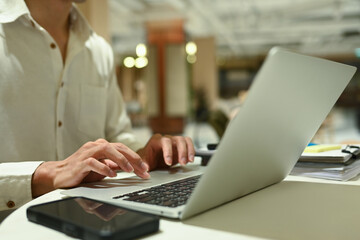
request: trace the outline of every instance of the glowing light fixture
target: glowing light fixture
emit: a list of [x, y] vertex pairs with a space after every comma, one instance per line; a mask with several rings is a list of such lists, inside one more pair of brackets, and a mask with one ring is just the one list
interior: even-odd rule
[[135, 59], [132, 57], [126, 57], [123, 61], [123, 63], [125, 67], [130, 68], [134, 67], [135, 63]]
[[197, 51], [197, 45], [193, 42], [191, 41], [187, 43], [185, 49], [186, 49], [186, 53], [189, 55], [195, 55]]
[[197, 55], [188, 55], [187, 57], [187, 61], [191, 64], [195, 63], [197, 59], [196, 56]]
[[136, 53], [138, 57], [145, 57], [147, 53], [147, 48], [145, 44], [140, 43], [140, 45], [139, 43], [136, 47]]
[[145, 57], [138, 57], [137, 59], [136, 57], [135, 63], [135, 67], [138, 68], [143, 68], [147, 66], [148, 64], [148, 59]]

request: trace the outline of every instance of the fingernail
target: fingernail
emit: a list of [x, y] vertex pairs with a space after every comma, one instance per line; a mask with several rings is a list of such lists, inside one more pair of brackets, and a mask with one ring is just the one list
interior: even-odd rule
[[189, 158], [190, 161], [193, 162], [194, 162], [194, 155], [190, 155]]
[[149, 168], [147, 164], [143, 162], [141, 164], [141, 169], [143, 169], [146, 173], [149, 169]]
[[143, 178], [146, 179], [147, 179], [151, 178], [150, 174], [148, 172], [144, 172], [143, 174]]
[[115, 171], [111, 170], [110, 169], [109, 175], [110, 177], [114, 177], [118, 175], [117, 174]]
[[166, 156], [166, 161], [165, 161], [167, 165], [171, 166], [172, 162], [172, 159], [169, 155], [167, 158]]
[[128, 162], [126, 166], [128, 172], [133, 172], [134, 170], [134, 169], [129, 162]]
[[187, 158], [183, 157], [181, 158], [181, 162], [179, 162], [183, 165], [186, 165], [186, 159]]

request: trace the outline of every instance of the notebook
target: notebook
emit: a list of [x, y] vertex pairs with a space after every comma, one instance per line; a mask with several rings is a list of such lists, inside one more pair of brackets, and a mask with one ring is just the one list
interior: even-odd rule
[[[247, 98], [236, 116], [229, 124], [215, 152], [191, 193], [181, 206], [161, 206], [128, 200], [131, 196], [124, 197], [122, 187], [126, 188], [128, 193], [132, 193], [131, 184], [138, 185], [142, 180], [133, 178], [129, 180], [119, 180], [118, 186], [108, 186], [108, 191], [104, 191], [104, 185], [101, 192], [95, 187], [70, 189], [61, 193], [71, 196], [83, 196], [93, 198], [128, 208], [171, 218], [185, 219], [228, 202], [282, 181], [287, 176], [339, 97], [356, 71], [355, 67], [292, 52], [281, 48], [275, 47], [270, 50], [249, 91]], [[157, 175], [156, 170], [152, 175], [152, 181], [160, 185], [171, 181], [171, 174], [166, 177]], [[145, 194], [149, 194], [150, 190], [146, 190], [142, 194], [137, 185], [137, 192], [133, 196]]]
[[[328, 144], [324, 145], [324, 144], [307, 147], [299, 159], [299, 162], [323, 163], [329, 163], [350, 164], [353, 160], [358, 159], [360, 152], [360, 147], [353, 145], [346, 145]], [[316, 151], [323, 148], [327, 148], [326, 150]], [[313, 150], [312, 147], [318, 147]]]

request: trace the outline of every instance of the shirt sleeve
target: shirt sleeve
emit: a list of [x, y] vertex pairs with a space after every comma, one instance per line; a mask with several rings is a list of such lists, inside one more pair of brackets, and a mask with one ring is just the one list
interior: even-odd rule
[[130, 119], [127, 114], [126, 107], [119, 88], [117, 82], [115, 71], [113, 71], [108, 91], [107, 108], [107, 115], [106, 136], [107, 140], [111, 142], [120, 142], [124, 144], [136, 152], [137, 151], [145, 145], [138, 141], [136, 137], [132, 131], [132, 127]]
[[0, 211], [17, 208], [28, 202], [32, 200], [32, 195], [31, 184], [32, 176], [36, 169], [43, 162], [39, 161], [33, 162], [22, 162], [0, 163], [0, 187], [1, 191], [0, 196]]

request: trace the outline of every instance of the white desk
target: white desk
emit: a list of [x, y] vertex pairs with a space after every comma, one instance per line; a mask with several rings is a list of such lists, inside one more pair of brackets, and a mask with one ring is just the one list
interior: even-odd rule
[[[145, 239], [328, 239], [360, 239], [360, 180], [356, 179], [345, 183], [341, 182], [320, 180], [308, 178], [289, 176], [282, 182], [204, 213], [182, 222], [173, 220], [162, 219], [160, 223], [160, 231]], [[58, 240], [72, 239], [64, 234], [30, 222], [26, 219], [26, 208], [31, 205], [62, 198], [60, 190], [56, 190], [40, 197], [21, 207], [8, 217], [0, 226], [0, 238], [8, 240], [15, 239], [54, 239]]]

